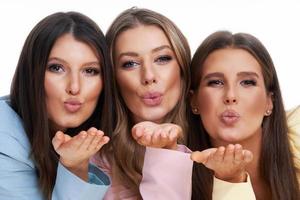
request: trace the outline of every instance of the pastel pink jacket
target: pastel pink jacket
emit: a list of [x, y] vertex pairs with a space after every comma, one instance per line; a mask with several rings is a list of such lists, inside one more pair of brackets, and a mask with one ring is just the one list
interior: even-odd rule
[[[180, 144], [179, 151], [151, 148], [146, 148], [143, 170], [143, 177], [140, 186], [140, 192], [143, 199], [148, 200], [152, 199], [159, 200], [167, 200], [165, 199], [179, 200], [190, 199], [191, 195], [191, 185], [192, 167], [193, 163], [189, 154], [183, 152], [188, 152], [188, 149]], [[115, 180], [111, 180], [111, 185], [105, 195], [104, 200], [134, 200], [139, 199], [139, 195], [130, 189]], [[112, 169], [108, 162], [103, 161], [93, 157], [92, 162], [112, 178]], [[180, 171], [180, 175], [173, 176]], [[169, 170], [170, 166], [173, 170]]]
[[[190, 158], [189, 149], [182, 145], [179, 145], [179, 151], [170, 150], [153, 148], [146, 147], [143, 171], [143, 177], [140, 186], [140, 192], [144, 200], [191, 200], [191, 189], [192, 184], [191, 182], [193, 161]], [[244, 200], [254, 200], [255, 198], [250, 179], [245, 183], [234, 184], [222, 181], [215, 178], [214, 180], [213, 195], [213, 200], [234, 199], [241, 198]], [[130, 189], [114, 180], [111, 180], [111, 186], [108, 190], [104, 198], [106, 200], [133, 200], [140, 199], [138, 195]], [[111, 177], [111, 166], [106, 162], [100, 161], [93, 158], [93, 162], [106, 173]]]

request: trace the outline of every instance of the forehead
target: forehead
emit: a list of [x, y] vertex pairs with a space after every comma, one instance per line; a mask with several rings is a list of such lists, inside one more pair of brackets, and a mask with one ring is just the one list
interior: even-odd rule
[[82, 41], [77, 40], [72, 34], [67, 33], [59, 37], [55, 42], [50, 52], [49, 58], [50, 57], [56, 56], [63, 57], [70, 57], [81, 58], [98, 60], [98, 57], [93, 47], [92, 47], [88, 44]]
[[117, 52], [124, 51], [144, 52], [145, 51], [151, 50], [158, 47], [163, 45], [167, 45], [170, 46], [169, 40], [165, 34], [162, 29], [157, 26], [153, 25], [140, 25], [134, 28], [130, 29], [129, 29], [119, 34], [116, 39], [115, 47]]
[[211, 53], [206, 59], [203, 65], [202, 73], [221, 72], [225, 74], [233, 74], [244, 71], [255, 72], [260, 75], [262, 74], [262, 70], [260, 65], [254, 56], [253, 56], [247, 51], [243, 49], [231, 48], [225, 48], [227, 49], [223, 49], [217, 50]]

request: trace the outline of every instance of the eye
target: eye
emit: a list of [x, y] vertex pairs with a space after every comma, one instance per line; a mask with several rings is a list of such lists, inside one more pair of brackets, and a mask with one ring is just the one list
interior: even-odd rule
[[248, 87], [249, 86], [256, 86], [256, 82], [257, 83], [255, 80], [249, 79], [247, 80], [245, 80], [241, 81], [241, 85]]
[[89, 76], [94, 76], [99, 74], [100, 73], [100, 69], [95, 67], [90, 67], [85, 69], [84, 68], [84, 73]]
[[160, 56], [154, 61], [157, 62], [159, 64], [165, 64], [172, 60], [172, 57], [168, 55], [162, 55], [164, 56]]
[[130, 60], [131, 61], [127, 61], [122, 64], [122, 67], [127, 69], [135, 67], [140, 63], [134, 61]]
[[47, 71], [48, 69], [50, 72], [61, 73], [59, 72], [64, 72], [65, 71], [63, 66], [59, 64], [51, 64], [47, 67]]
[[217, 80], [209, 80], [207, 83], [208, 86], [215, 87], [219, 87], [224, 85], [224, 82], [221, 80], [215, 79]]

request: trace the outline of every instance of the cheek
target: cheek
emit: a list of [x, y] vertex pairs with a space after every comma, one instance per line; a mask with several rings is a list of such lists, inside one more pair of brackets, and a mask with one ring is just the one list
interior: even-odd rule
[[101, 93], [103, 89], [103, 82], [101, 78], [99, 78], [99, 79], [92, 82], [87, 82], [85, 85], [85, 90], [84, 88], [86, 95], [87, 93], [86, 97], [89, 99], [97, 102], [98, 99], [101, 94]]
[[183, 80], [182, 79], [179, 73], [175, 73], [171, 74], [167, 79], [166, 77], [166, 81], [165, 81], [167, 85], [167, 87], [172, 89], [172, 91], [175, 91], [173, 92], [177, 94], [175, 95], [180, 95], [182, 87]]
[[[246, 112], [249, 113], [250, 116], [249, 117], [253, 119], [255, 119], [261, 121], [264, 116], [266, 109], [266, 98], [262, 98], [263, 96], [263, 94], [255, 96], [252, 96], [253, 98], [244, 99], [244, 102], [247, 102], [248, 107], [247, 108]], [[258, 103], [259, 102], [261, 103]]]
[[180, 66], [177, 64], [176, 64], [166, 67], [160, 69], [163, 69], [159, 73], [163, 80], [170, 85], [173, 85], [175, 83], [179, 83], [180, 85], [181, 77]]
[[179, 99], [181, 93], [183, 80], [182, 79], [180, 71], [180, 67], [177, 65], [167, 68], [167, 66], [160, 74], [162, 85], [164, 85], [166, 89], [171, 91], [173, 94], [171, 98], [175, 98], [173, 100], [177, 102]]
[[63, 86], [59, 81], [59, 80], [48, 78], [46, 75], [44, 84], [45, 92], [45, 97], [47, 108], [48, 110], [52, 108], [53, 104], [55, 104], [55, 100], [56, 100], [62, 96], [61, 94], [61, 90], [63, 90]]
[[204, 88], [202, 88], [200, 93], [199, 93], [197, 97], [197, 101], [199, 109], [199, 115], [200, 113], [202, 123], [204, 127], [208, 132], [211, 136], [212, 135], [216, 132], [216, 122], [218, 122], [217, 115], [218, 117], [218, 107], [220, 107], [221, 97], [214, 91], [213, 93], [209, 91]]
[[138, 80], [138, 76], [137, 74], [127, 73], [117, 73], [117, 77], [116, 77], [118, 88], [121, 94], [124, 99], [125, 100], [129, 98], [130, 99], [134, 97], [132, 94], [136, 92], [137, 88], [140, 84]]
[[199, 107], [199, 111], [201, 115], [205, 116], [209, 116], [211, 113], [215, 113], [214, 112], [221, 101], [220, 97], [217, 96], [219, 95], [215, 92], [213, 93], [209, 91], [204, 88], [202, 88], [197, 97], [197, 103]]

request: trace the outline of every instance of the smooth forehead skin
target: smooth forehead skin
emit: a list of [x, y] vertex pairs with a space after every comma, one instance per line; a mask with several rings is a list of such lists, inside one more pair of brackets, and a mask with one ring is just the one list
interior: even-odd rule
[[50, 53], [49, 58], [48, 60], [52, 58], [61, 58], [71, 63], [73, 62], [77, 64], [90, 63], [99, 63], [99, 61], [98, 57], [92, 48], [87, 44], [83, 42], [79, 41], [71, 34], [67, 33], [58, 38], [55, 43]]
[[[119, 34], [116, 40], [115, 46], [116, 54], [115, 53], [117, 59], [120, 54], [121, 54], [125, 52], [137, 52], [142, 55], [148, 53], [154, 49], [158, 47], [164, 46], [168, 46], [171, 48], [169, 41], [165, 34], [159, 27], [152, 25], [140, 25], [132, 29], [129, 29]], [[138, 35], [142, 35], [144, 37], [137, 37]], [[136, 42], [131, 42], [134, 41]]]
[[217, 50], [211, 53], [206, 59], [203, 65], [202, 73], [202, 77], [206, 75], [207, 74], [216, 72], [220, 70], [224, 73], [228, 75], [235, 75], [240, 72], [254, 72], [259, 75], [259, 77], [263, 78], [262, 74], [262, 70], [260, 65], [256, 59], [248, 52], [246, 50], [233, 48], [225, 48], [227, 49], [223, 49]]

